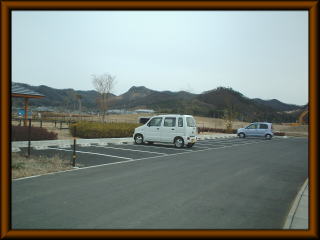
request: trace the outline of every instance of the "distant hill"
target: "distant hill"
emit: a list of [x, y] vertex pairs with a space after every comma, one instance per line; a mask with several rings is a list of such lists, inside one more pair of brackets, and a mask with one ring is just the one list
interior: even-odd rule
[[259, 104], [267, 106], [272, 108], [278, 111], [291, 111], [300, 108], [300, 106], [292, 104], [288, 104], [281, 102], [280, 101], [276, 99], [268, 100], [263, 100], [258, 98], [254, 98], [253, 101]]
[[[258, 98], [252, 99], [247, 98], [242, 94], [230, 88], [221, 87], [198, 94], [194, 94], [184, 91], [175, 92], [169, 91], [158, 91], [149, 89], [143, 86], [133, 86], [126, 92], [118, 96], [110, 94], [109, 109], [126, 109], [131, 110], [141, 108], [146, 108], [153, 109], [158, 112], [189, 114], [201, 116], [216, 117], [222, 118], [227, 109], [232, 110], [239, 120], [250, 121], [262, 121], [266, 120], [275, 122], [280, 121], [284, 122], [286, 121], [291, 122], [296, 120], [297, 116], [305, 106], [300, 106], [292, 104], [287, 104], [275, 99], [269, 100], [263, 100]], [[93, 112], [98, 111], [97, 100], [99, 96], [97, 92], [93, 90], [89, 91], [80, 91], [72, 89], [57, 89], [42, 85], [38, 86], [31, 86], [27, 84], [19, 83], [15, 83], [47, 96], [41, 99], [30, 99], [30, 106], [41, 106], [52, 107], [58, 110], [65, 111], [74, 111], [78, 110], [79, 100], [77, 96], [81, 96], [82, 111]], [[12, 98], [12, 107], [23, 106], [22, 99]], [[292, 114], [287, 112], [292, 110]]]
[[133, 86], [135, 87], [130, 88], [127, 92], [121, 95], [114, 98], [111, 105], [115, 108], [151, 108], [157, 111], [168, 112], [176, 111], [177, 112], [182, 109], [184, 109], [184, 105], [187, 105], [189, 101], [193, 99], [197, 95], [183, 91], [178, 92], [164, 91], [156, 91], [143, 87], [137, 87]]
[[[99, 96], [98, 92], [91, 90], [87, 91], [83, 91], [71, 89], [57, 89], [49, 87], [44, 85], [36, 86], [32, 86], [27, 84], [21, 83], [14, 83], [35, 91], [46, 96], [40, 99], [30, 99], [30, 106], [40, 106], [53, 107], [62, 110], [66, 109], [71, 110], [78, 110], [78, 104], [77, 95], [80, 95], [83, 108], [83, 110], [89, 111], [91, 109], [97, 109], [97, 100]], [[22, 99], [13, 98], [12, 101], [12, 106], [21, 106]], [[110, 97], [114, 97], [113, 93]]]
[[[283, 103], [275, 99], [271, 100], [253, 99], [247, 98], [242, 94], [230, 88], [218, 87], [216, 89], [204, 92], [197, 97], [200, 101], [205, 103], [210, 104], [210, 109], [200, 115], [221, 116], [226, 109], [230, 109], [234, 112], [236, 117], [240, 120], [249, 121], [261, 121], [284, 122], [293, 122], [296, 120], [297, 116], [302, 110], [305, 107], [291, 104]], [[297, 110], [295, 112], [289, 115], [287, 111]]]

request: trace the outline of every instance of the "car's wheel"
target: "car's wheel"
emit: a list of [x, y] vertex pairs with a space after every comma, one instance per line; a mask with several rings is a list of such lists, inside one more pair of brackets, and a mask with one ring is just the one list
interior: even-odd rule
[[239, 133], [239, 138], [245, 138], [245, 134], [243, 133]]
[[186, 146], [189, 148], [190, 148], [195, 144], [193, 143], [188, 143]]
[[176, 148], [182, 148], [184, 145], [184, 141], [181, 137], [177, 137], [176, 139], [175, 137], [174, 144]]
[[270, 134], [266, 134], [265, 137], [265, 139], [270, 140], [272, 139], [272, 136]]
[[140, 134], [136, 134], [134, 138], [135, 143], [138, 144], [143, 144], [143, 136]]

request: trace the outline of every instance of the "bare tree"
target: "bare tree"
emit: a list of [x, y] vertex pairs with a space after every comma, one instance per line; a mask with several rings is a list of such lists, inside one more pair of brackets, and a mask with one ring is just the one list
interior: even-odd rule
[[82, 95], [80, 94], [76, 94], [76, 97], [78, 101], [79, 111], [80, 114], [82, 109], [82, 104], [81, 99], [82, 101]]
[[228, 106], [224, 111], [224, 117], [225, 125], [227, 133], [232, 133], [234, 119], [236, 118], [237, 114], [236, 112], [233, 104], [228, 104]]
[[105, 115], [107, 110], [108, 104], [108, 98], [110, 94], [114, 87], [115, 83], [115, 76], [111, 76], [111, 75], [107, 73], [99, 76], [93, 75], [93, 84], [95, 89], [99, 94], [99, 103], [102, 116], [102, 120], [104, 123], [105, 119]]

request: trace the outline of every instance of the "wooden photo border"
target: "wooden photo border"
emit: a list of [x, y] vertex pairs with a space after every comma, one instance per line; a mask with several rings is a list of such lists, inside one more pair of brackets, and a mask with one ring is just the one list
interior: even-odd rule
[[[318, 118], [317, 95], [317, 55], [318, 51], [317, 39], [318, 1], [10, 1], [2, 0], [1, 3], [1, 200], [1, 238], [22, 237], [47, 238], [58, 237], [75, 237], [79, 238], [110, 237], [220, 237], [245, 237], [249, 238], [254, 237], [288, 237], [292, 238], [305, 237], [315, 238], [319, 237], [318, 232], [318, 208], [317, 204], [318, 200], [317, 159], [318, 155], [317, 148], [317, 134], [318, 126], [316, 125]], [[11, 183], [10, 164], [11, 148], [10, 137], [11, 91], [11, 11], [15, 10], [267, 10], [303, 10], [308, 11], [309, 15], [309, 194], [310, 198], [309, 203], [309, 230], [303, 230], [184, 230], [105, 230], [11, 230]]]

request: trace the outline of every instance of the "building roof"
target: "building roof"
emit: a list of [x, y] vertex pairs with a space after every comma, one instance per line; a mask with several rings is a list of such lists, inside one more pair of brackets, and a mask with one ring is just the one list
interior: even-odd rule
[[135, 112], [148, 112], [153, 113], [156, 112], [152, 109], [136, 109]]
[[17, 97], [23, 97], [36, 98], [45, 97], [44, 95], [34, 91], [13, 83], [11, 87], [11, 92], [12, 96]]

